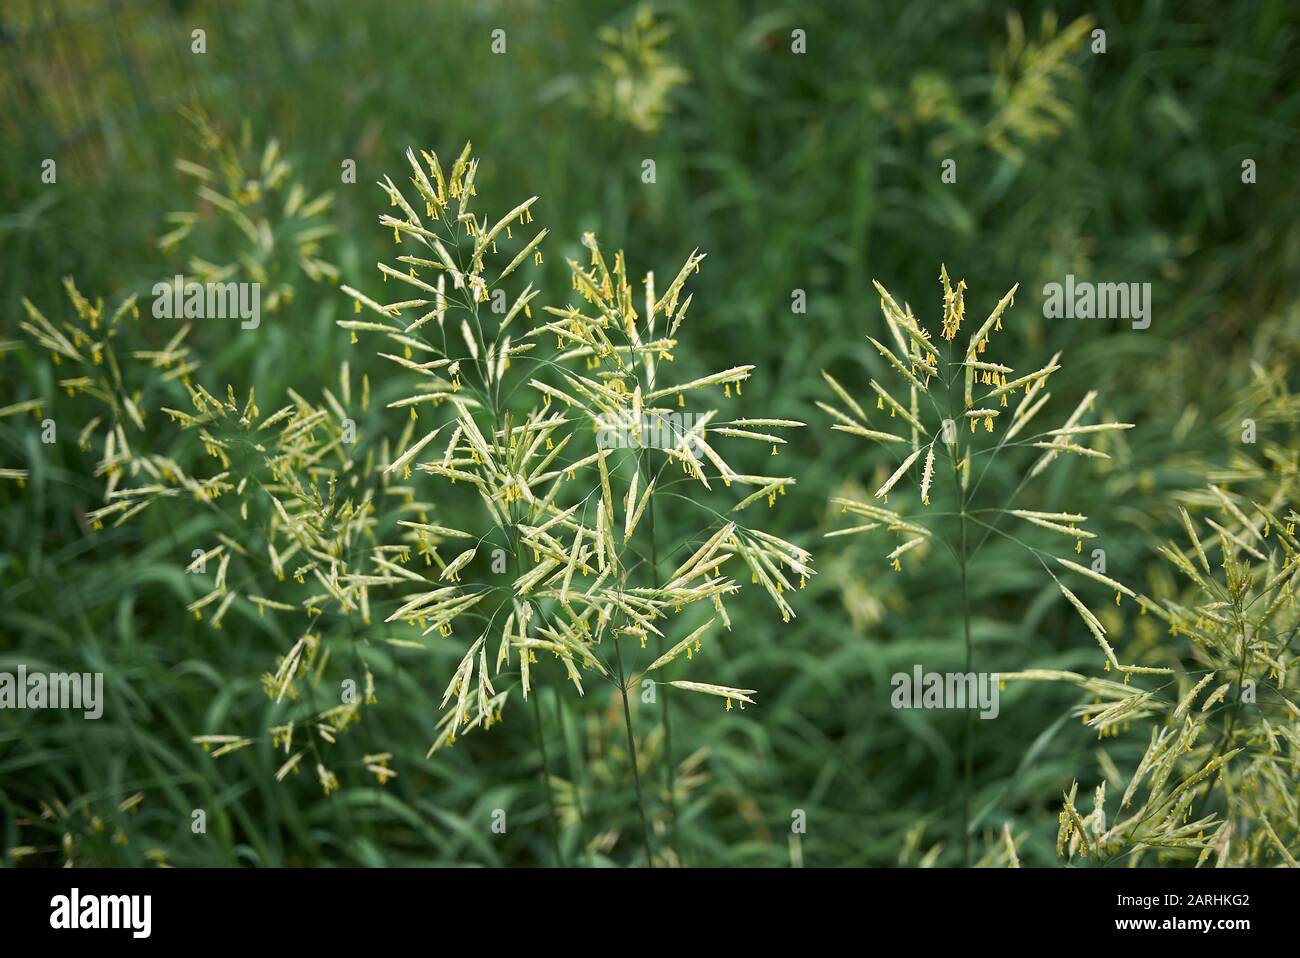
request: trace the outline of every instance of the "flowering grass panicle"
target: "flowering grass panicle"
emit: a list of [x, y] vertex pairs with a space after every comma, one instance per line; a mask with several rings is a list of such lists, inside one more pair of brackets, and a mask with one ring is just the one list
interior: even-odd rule
[[[339, 268], [322, 257], [322, 244], [336, 233], [336, 227], [326, 219], [335, 198], [329, 191], [311, 197], [274, 138], [267, 141], [259, 151], [255, 147], [250, 124], [244, 122], [237, 140], [228, 137], [201, 108], [182, 108], [205, 162], [177, 158], [176, 171], [196, 181], [195, 197], [200, 209], [173, 211], [163, 218], [171, 228], [157, 241], [162, 253], [171, 253], [184, 247], [190, 251], [186, 268], [201, 283], [249, 282], [263, 285], [261, 305], [267, 313], [275, 313], [294, 299], [301, 276], [312, 282], [338, 282]], [[220, 263], [208, 257], [238, 250], [230, 261]], [[204, 213], [209, 207], [218, 214], [215, 218]]]
[[[1116, 764], [1102, 751], [1104, 774], [1091, 814], [1083, 817], [1076, 808], [1077, 783], [1064, 798], [1057, 852], [1136, 863], [1152, 852], [1164, 863], [1246, 866], [1268, 863], [1296, 867], [1300, 844], [1294, 784], [1300, 761], [1300, 707], [1292, 690], [1299, 677], [1290, 649], [1300, 625], [1295, 599], [1300, 582], [1300, 514], [1270, 495], [1266, 504], [1211, 484], [1206, 491], [1220, 514], [1217, 520], [1178, 509], [1186, 543], [1168, 542], [1158, 550], [1183, 580], [1181, 587], [1160, 574], [1151, 576], [1159, 598], [1136, 594], [1144, 619], [1139, 619], [1138, 642], [1169, 660], [1173, 677], [1150, 689], [1102, 682], [1073, 673], [1025, 672], [1003, 678], [1072, 682], [1095, 695], [1093, 702], [1078, 705], [1074, 712], [1102, 737], [1120, 735], [1136, 723], [1148, 731], [1147, 745], [1128, 780], [1113, 821], [1108, 824], [1104, 809], [1106, 781], [1125, 782]], [[1171, 641], [1161, 646], [1158, 633], [1163, 625]]]
[[[567, 264], [581, 305], [534, 307], [539, 290], [515, 277], [530, 263], [541, 266], [547, 229], [532, 226], [535, 196], [496, 217], [479, 212], [476, 183], [479, 164], [467, 146], [448, 168], [433, 153], [408, 151], [408, 188], [385, 177], [380, 184], [395, 211], [379, 217], [402, 251], [392, 263], [377, 264], [383, 282], [399, 291], [385, 303], [349, 285], [355, 315], [338, 322], [354, 336], [379, 336], [386, 344], [379, 352], [410, 384], [386, 408], [405, 412], [410, 424], [384, 471], [434, 479], [440, 503], [469, 491], [469, 506], [438, 520], [399, 521], [397, 546], [421, 554], [433, 571], [418, 578], [384, 620], [462, 643], [463, 654], [448, 681], [430, 753], [451, 745], [465, 732], [497, 724], [514, 692], [527, 701], [538, 682], [561, 677], [581, 697], [593, 682], [609, 684], [621, 699], [648, 860], [650, 854], [628, 689], [637, 678], [662, 690], [666, 736], [668, 688], [720, 697], [728, 708], [754, 703], [755, 690], [671, 677], [704, 650], [712, 629], [730, 627], [726, 602], [743, 588], [728, 570], [743, 567], [788, 621], [795, 613], [787, 597], [813, 574], [809, 552], [742, 520], [760, 499], [773, 506], [795, 478], [735, 469], [725, 448], [729, 444], [760, 444], [776, 456], [784, 431], [804, 424], [781, 418], [723, 418], [709, 400], [739, 394], [755, 367], [742, 365], [679, 382], [661, 375], [675, 355], [692, 297], [684, 288], [704, 257], [693, 252], [667, 285], [658, 290], [652, 273], [635, 292], [623, 253], [608, 261], [593, 234], [582, 238], [591, 262]], [[664, 501], [695, 534], [675, 548], [655, 540], [654, 514]], [[643, 442], [646, 422], [665, 426], [657, 442]], [[746, 490], [716, 506], [721, 487]], [[674, 415], [690, 398], [695, 413], [687, 421]], [[703, 603], [712, 614], [676, 623]], [[630, 424], [630, 434], [611, 431], [610, 423]], [[668, 743], [669, 801], [674, 760]]]
[[613, 121], [641, 134], [650, 135], [658, 132], [665, 118], [671, 111], [671, 92], [690, 81], [690, 73], [662, 49], [673, 34], [672, 24], [656, 19], [649, 3], [636, 6], [626, 26], [606, 26], [597, 33], [601, 44], [598, 56], [600, 67], [587, 81], [578, 96], [596, 118]]
[[[874, 415], [830, 373], [822, 373], [840, 405], [818, 404], [834, 421], [831, 428], [890, 449], [895, 463], [869, 500], [837, 496], [832, 502], [861, 522], [827, 534], [834, 537], [873, 533], [890, 537], [893, 547], [883, 557], [895, 571], [937, 548], [952, 558], [958, 572], [967, 673], [973, 669], [969, 567], [994, 534], [1030, 552], [1076, 612], [1102, 652], [1104, 667], [1125, 674], [1170, 671], [1121, 663], [1109, 643], [1102, 622], [1063, 580], [1062, 573], [1098, 582], [1113, 590], [1117, 602], [1134, 592], [1100, 572], [1027, 541], [1026, 534], [1047, 532], [1077, 552], [1095, 535], [1084, 526], [1088, 516], [1072, 511], [1047, 511], [1015, 507], [1026, 487], [1062, 457], [1106, 459], [1109, 455], [1092, 443], [1133, 425], [1119, 422], [1087, 422], [1097, 394], [1088, 391], [1059, 427], [1031, 431], [1051, 396], [1047, 386], [1060, 367], [1060, 354], [1025, 374], [989, 349], [1014, 301], [1017, 286], [1008, 291], [979, 324], [963, 337], [966, 314], [966, 283], [954, 283], [941, 265], [942, 304], [940, 340], [877, 282], [887, 337], [867, 336], [888, 377], [885, 384], [873, 377], [868, 380]], [[1031, 453], [1011, 494], [999, 505], [983, 505], [979, 496], [992, 463], [1007, 455]], [[970, 862], [971, 725], [967, 723], [965, 758], [964, 861]], [[1008, 521], [1018, 526], [1013, 533], [1002, 527]]]
[[[159, 349], [131, 348], [132, 337], [123, 333], [140, 318], [137, 295], [127, 296], [110, 310], [101, 296], [92, 303], [79, 289], [71, 276], [62, 281], [73, 312], [70, 317], [52, 320], [26, 297], [21, 300], [27, 317], [18, 324], [35, 344], [48, 351], [52, 364], [67, 371], [56, 383], [71, 398], [83, 396], [91, 400], [100, 413], [89, 418], [79, 430], [78, 445], [83, 451], [96, 447], [102, 452], [94, 473], [104, 479], [106, 501], [114, 500], [117, 487], [124, 477], [144, 476], [155, 481], [161, 479], [169, 464], [137, 454], [129, 435], [145, 432], [148, 404], [174, 382], [187, 383], [199, 364], [186, 342], [192, 327], [183, 324]], [[0, 417], [28, 410], [37, 415], [48, 404], [36, 398], [0, 410]], [[123, 513], [127, 506], [119, 501], [111, 507], [90, 515], [92, 522], [99, 523], [105, 516]]]

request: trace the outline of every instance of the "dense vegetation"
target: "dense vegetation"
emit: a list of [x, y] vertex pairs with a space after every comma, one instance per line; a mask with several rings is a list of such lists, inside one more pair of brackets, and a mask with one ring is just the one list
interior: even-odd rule
[[[1289, 864], [1300, 854], [1295, 582], [1300, 481], [1300, 177], [1300, 24], [1286, 2], [1021, 5], [1010, 17], [984, 3], [658, 3], [652, 9], [583, 2], [11, 3], [0, 17], [0, 591], [0, 670], [104, 672], [105, 715], [0, 710], [0, 843], [7, 865], [557, 864], [820, 865]], [[374, 615], [276, 564], [252, 531], [278, 523], [272, 499], [200, 482], [202, 495], [176, 479], [267, 468], [324, 504], [329, 542], [409, 543], [409, 567], [437, 579], [463, 552], [453, 536], [427, 565], [421, 547], [467, 521], [483, 540], [473, 568], [489, 575], [492, 547], [543, 563], [545, 539], [492, 541], [481, 499], [434, 470], [383, 471], [430, 430], [443, 428], [411, 465], [449, 460], [461, 380], [375, 339], [376, 304], [425, 296], [375, 269], [417, 251], [375, 213], [406, 218], [385, 177], [425, 216], [458, 208], [456, 196], [412, 182], [436, 151], [447, 174], [471, 140], [477, 235], [534, 194], [490, 280], [546, 225], [546, 242], [508, 277], [509, 305], [529, 286], [539, 297], [508, 333], [567, 322], [569, 356], [549, 328], [536, 347], [597, 383], [623, 367], [566, 307], [669, 323], [640, 282], [652, 270], [661, 297], [687, 262], [690, 305], [662, 381], [680, 385], [740, 367], [691, 408], [783, 442], [736, 442], [735, 474], [794, 480], [729, 488], [672, 485], [647, 526], [634, 521], [639, 462], [581, 474], [594, 513], [561, 536], [575, 577], [611, 518], [658, 544], [614, 566], [663, 580], [738, 515], [786, 545], [787, 592], [736, 541], [737, 584], [696, 658], [672, 661], [668, 679], [721, 685], [745, 704], [676, 688], [648, 703], [640, 675], [658, 655], [652, 635], [624, 697], [611, 677], [570, 679], [581, 631], [544, 638], [531, 697], [496, 713], [490, 696], [519, 684], [517, 651], [476, 713], [488, 725], [447, 743], [442, 717], [478, 632], [464, 623], [445, 636], [400, 610], [410, 595], [375, 582]], [[1032, 521], [984, 536], [969, 563], [922, 545], [891, 564], [902, 535], [831, 535], [866, 520], [842, 503], [874, 503], [905, 457], [832, 425], [860, 421], [923, 446], [869, 381], [913, 415], [909, 381], [871, 339], [924, 362], [910, 317], [937, 337], [964, 295], [960, 347], [1017, 283], [986, 357], [1023, 375], [1055, 363], [1038, 429], [1059, 427], [1094, 392], [1089, 421], [1133, 424], [1086, 438], [1108, 457], [1063, 454], [1023, 489], [1041, 448], [974, 460], [981, 498], [1048, 516], [1087, 516], [1087, 543]], [[966, 670], [969, 663], [1007, 677], [997, 720], [891, 706], [891, 675]], [[153, 288], [175, 276], [261, 283], [261, 325], [156, 318]], [[1050, 318], [1044, 288], [1067, 279], [1151, 285], [1149, 329], [1122, 318]], [[357, 426], [356, 489], [395, 490], [376, 530], [343, 509], [317, 458], [339, 453], [344, 419]], [[362, 694], [326, 720], [329, 751], [285, 771], [285, 724], [338, 706], [338, 681], [352, 677]], [[467, 374], [505, 443], [544, 397]], [[250, 426], [286, 407], [298, 425], [261, 461], [230, 454]], [[661, 594], [666, 652], [711, 620], [712, 594], [678, 608]], [[966, 509], [959, 472], [939, 445], [934, 510]], [[1003, 435], [991, 415], [958, 423], [974, 454]], [[414, 380], [432, 374], [444, 403], [408, 418]], [[924, 450], [888, 506], [914, 516]], [[107, 495], [154, 481], [175, 490], [120, 522], [142, 499]], [[1105, 551], [1103, 580], [1062, 569], [1052, 555], [1096, 569], [1093, 549]], [[310, 663], [289, 695], [285, 658]], [[493, 666], [504, 621], [496, 618], [484, 668]], [[460, 304], [477, 319], [477, 287]]]

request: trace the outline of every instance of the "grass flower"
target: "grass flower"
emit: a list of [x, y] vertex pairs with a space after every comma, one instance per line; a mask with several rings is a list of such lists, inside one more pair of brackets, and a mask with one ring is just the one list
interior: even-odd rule
[[[936, 549], [952, 558], [960, 585], [967, 673], [973, 666], [968, 568], [993, 534], [1021, 546], [1036, 558], [1102, 650], [1105, 667], [1127, 674], [1169, 671], [1119, 663], [1099, 620], [1057, 574], [1058, 567], [1096, 579], [1091, 571], [1024, 540], [1022, 531], [1003, 528], [1008, 519], [1049, 532], [1077, 552], [1092, 533], [1083, 527], [1087, 516], [1070, 512], [1047, 512], [1014, 507], [1028, 485], [1062, 456], [1107, 459], [1107, 453], [1090, 444], [1096, 439], [1133, 426], [1124, 422], [1086, 422], [1097, 395], [1089, 391], [1060, 427], [1030, 432], [1049, 395], [1047, 388], [1061, 355], [1022, 375], [992, 347], [1018, 290], [1009, 290], [976, 327], [966, 330], [965, 280], [953, 284], [945, 267], [941, 267], [942, 323], [937, 342], [929, 329], [877, 282], [886, 338], [866, 337], [895, 383], [891, 386], [870, 378], [868, 383], [875, 400], [875, 416], [829, 373], [822, 373], [840, 405], [817, 404], [834, 420], [830, 428], [880, 445], [898, 460], [869, 502], [842, 496], [832, 500], [843, 512], [868, 521], [829, 533], [833, 536], [872, 534], [890, 537], [895, 544], [883, 557], [896, 572], [908, 561]], [[999, 505], [984, 505], [980, 496], [993, 461], [1025, 452], [1035, 452], [1010, 496]], [[971, 726], [968, 721], [965, 746], [964, 861], [970, 863]], [[1119, 594], [1134, 592], [1103, 576], [1101, 580]], [[900, 505], [889, 506], [889, 496], [908, 490]], [[936, 459], [947, 464], [936, 481]]]

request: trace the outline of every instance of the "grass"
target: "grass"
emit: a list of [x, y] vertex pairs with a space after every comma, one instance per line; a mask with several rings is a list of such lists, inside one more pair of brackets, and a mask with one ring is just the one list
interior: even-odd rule
[[[591, 97], [611, 84], [604, 28], [633, 33], [637, 12], [572, 1], [545, 8], [390, 4], [368, 15], [345, 4], [218, 5], [63, 3], [6, 10], [5, 114], [0, 226], [0, 406], [38, 399], [60, 438], [47, 447], [30, 412], [0, 417], [0, 468], [27, 469], [26, 486], [1, 479], [0, 658], [67, 668], [105, 666], [109, 706], [98, 724], [50, 714], [0, 715], [1, 837], [30, 864], [74, 862], [212, 864], [640, 862], [671, 847], [688, 864], [789, 865], [795, 836], [804, 865], [959, 864], [968, 835], [974, 863], [1006, 864], [1006, 822], [1022, 865], [1054, 865], [1062, 795], [1119, 794], [1145, 754], [1156, 713], [1100, 741], [1074, 711], [1092, 697], [1069, 682], [1008, 682], [1002, 715], [972, 740], [969, 828], [952, 802], [967, 780], [962, 715], [891, 710], [888, 676], [915, 663], [960, 671], [969, 642], [949, 584], [917, 570], [879, 572], [880, 550], [865, 540], [821, 540], [840, 523], [832, 497], [867, 500], [898, 466], [822, 428], [792, 430], [776, 461], [797, 479], [764, 527], [817, 553], [817, 567], [789, 625], [775, 629], [766, 601], [742, 602], [699, 664], [713, 681], [760, 692], [743, 713], [678, 689], [651, 706], [606, 686], [581, 703], [571, 686], [542, 686], [534, 714], [508, 710], [501, 727], [425, 758], [442, 693], [465, 650], [435, 646], [426, 661], [398, 648], [364, 647], [379, 693], [373, 738], [339, 737], [340, 789], [326, 798], [313, 770], [275, 782], [283, 758], [259, 743], [214, 761], [190, 737], [222, 730], [247, 735], [281, 720], [258, 686], [269, 656], [294, 644], [251, 610], [233, 611], [218, 639], [183, 608], [206, 594], [183, 569], [230, 524], [206, 509], [153, 514], [96, 532], [79, 517], [103, 505], [102, 444], [83, 451], [75, 440], [100, 407], [57, 387], [68, 371], [28, 345], [23, 295], [56, 323], [74, 317], [61, 278], [114, 306], [186, 266], [186, 252], [159, 250], [172, 210], [200, 213], [188, 245], [212, 264], [232, 262], [240, 243], [174, 159], [204, 160], [176, 107], [193, 99], [235, 142], [276, 140], [308, 195], [335, 194], [317, 254], [357, 288], [396, 247], [373, 223], [374, 182], [400, 166], [408, 142], [450, 151], [471, 137], [484, 153], [476, 184], [482, 196], [541, 195], [550, 234], [543, 264], [527, 277], [557, 306], [588, 231], [644, 264], [680, 263], [695, 246], [705, 251], [674, 382], [744, 363], [757, 367], [727, 415], [824, 423], [822, 368], [859, 395], [892, 371], [875, 347], [873, 276], [927, 304], [939, 261], [983, 292], [1023, 284], [1003, 341], [1008, 355], [1068, 357], [1052, 383], [1059, 400], [1097, 390], [1100, 417], [1137, 424], [1108, 442], [1109, 462], [1059, 459], [1035, 487], [1035, 511], [1088, 514], [1112, 578], [1161, 603], [1180, 600], [1157, 546], [1184, 534], [1177, 505], [1213, 518], [1209, 482], [1267, 506], [1267, 478], [1291, 473], [1295, 357], [1296, 183], [1286, 172], [1297, 129], [1296, 34], [1282, 4], [1089, 9], [1109, 40], [1104, 56], [1079, 43], [1033, 88], [1069, 113], [1041, 136], [1006, 112], [1026, 62], [1004, 17], [967, 4], [826, 7], [659, 4], [654, 18], [675, 28], [654, 49], [689, 76], [639, 119]], [[352, 303], [327, 280], [312, 282], [287, 243], [282, 267], [294, 299], [252, 337], [197, 324], [184, 343], [216, 397], [230, 381], [274, 412], [290, 387], [318, 407], [348, 361], [355, 404], [365, 375], [374, 391], [359, 434], [380, 437], [386, 404], [409, 394], [389, 363], [348, 343]], [[971, 566], [969, 644], [975, 660], [1096, 676], [1099, 645], [1030, 553], [994, 533]], [[1037, 291], [1067, 274], [1154, 283], [1154, 325], [1144, 333], [1114, 322], [1045, 320]], [[1094, 606], [1121, 661], [1216, 672], [1186, 643]], [[189, 405], [180, 381], [142, 385], [149, 450], [191, 465], [206, 453], [155, 411]], [[651, 511], [661, 566], [691, 533], [680, 502]], [[1043, 5], [1020, 10], [1026, 52], [1051, 47]], [[175, 331], [132, 325], [130, 349], [164, 350]], [[980, 491], [1014, 489], [1017, 463], [992, 460]], [[386, 751], [398, 777], [381, 786], [362, 759]], [[194, 22], [209, 29], [206, 59], [182, 55]], [[1203, 788], [1194, 813], [1230, 809]], [[549, 775], [533, 736], [538, 716], [547, 734]], [[509, 53], [491, 54], [490, 30], [507, 29]], [[59, 160], [54, 189], [36, 173], [47, 157]], [[1259, 444], [1241, 442], [1241, 419], [1259, 423]], [[793, 29], [806, 30], [808, 54], [789, 52]], [[636, 806], [633, 767], [641, 772], [646, 829]], [[195, 808], [208, 811], [204, 839], [190, 831]], [[1240, 182], [1244, 157], [1257, 161], [1258, 183]], [[506, 833], [489, 830], [495, 808], [508, 809]], [[806, 812], [807, 832], [790, 835], [793, 810]], [[957, 183], [939, 178], [947, 157], [957, 159]], [[644, 159], [655, 159], [656, 183], [640, 182]], [[355, 185], [339, 176], [346, 158], [358, 163]], [[1056, 36], [1080, 16], [1060, 7]], [[758, 445], [743, 470], [768, 466]], [[1246, 707], [1233, 730], [1259, 727]]]

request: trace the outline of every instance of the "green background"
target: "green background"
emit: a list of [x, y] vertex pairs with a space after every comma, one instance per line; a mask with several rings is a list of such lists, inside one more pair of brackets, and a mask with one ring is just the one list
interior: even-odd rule
[[[710, 678], [759, 691], [757, 708], [724, 714], [713, 700], [681, 702], [674, 733], [693, 780], [677, 826], [677, 852], [686, 864], [731, 866], [957, 864], [960, 856], [960, 715], [890, 709], [889, 676], [918, 662], [938, 672], [962, 665], [961, 617], [954, 574], [939, 561], [891, 572], [883, 540], [821, 538], [839, 521], [829, 497], [872, 490], [893, 468], [876, 448], [828, 428], [826, 368], [865, 402], [867, 378], [884, 370], [866, 335], [883, 336], [874, 278], [937, 328], [940, 263], [968, 284], [967, 309], [978, 322], [1014, 282], [1022, 285], [1000, 348], [1025, 372], [1065, 351], [1051, 415], [1061, 420], [1087, 388], [1100, 390], [1099, 413], [1136, 423], [1105, 466], [1073, 461], [1047, 475], [1028, 507], [1089, 513], [1116, 578], [1147, 586], [1154, 542], [1176, 522], [1172, 504], [1232, 460], [1251, 361], [1283, 365], [1296, 384], [1300, 102], [1296, 8], [1286, 3], [1107, 3], [1055, 6], [1060, 32], [1083, 16], [1106, 33], [1106, 53], [1093, 54], [1087, 32], [1060, 57], [1008, 57], [1013, 31], [1003, 4], [954, 1], [900, 3], [657, 3], [655, 21], [674, 28], [659, 52], [690, 75], [670, 92], [657, 130], [600, 110], [602, 29], [627, 27], [636, 8], [585, 2], [78, 2], [10, 3], [0, 15], [0, 341], [20, 342], [21, 295], [55, 317], [68, 313], [61, 276], [113, 303], [177, 272], [156, 246], [165, 212], [199, 208], [173, 160], [199, 158], [177, 106], [196, 102], [227, 130], [279, 141], [309, 191], [334, 190], [337, 233], [321, 250], [355, 286], [393, 246], [374, 218], [388, 204], [373, 181], [402, 173], [408, 144], [454, 156], [468, 138], [481, 158], [477, 192], [498, 210], [537, 193], [536, 219], [552, 230], [541, 278], [550, 301], [561, 301], [583, 231], [596, 230], [606, 250], [626, 249], [632, 271], [670, 275], [696, 246], [706, 253], [675, 374], [685, 377], [745, 362], [758, 364], [735, 413], [804, 420], [781, 463], [800, 482], [766, 518], [772, 531], [814, 551], [819, 576], [792, 599], [799, 617], [783, 626], [761, 596], [734, 604], [735, 629], [709, 655]], [[70, 440], [42, 446], [35, 420], [0, 418], [0, 465], [33, 470], [26, 488], [0, 483], [0, 666], [106, 672], [107, 714], [92, 724], [62, 713], [0, 713], [0, 847], [35, 846], [22, 864], [62, 864], [66, 833], [78, 865], [551, 864], [532, 732], [522, 711], [426, 761], [439, 695], [460, 653], [396, 660], [379, 677], [381, 703], [339, 746], [348, 756], [390, 750], [400, 777], [382, 788], [357, 769], [326, 799], [310, 773], [278, 784], [269, 742], [214, 762], [189, 737], [215, 731], [255, 735], [274, 710], [258, 683], [280, 649], [253, 627], [215, 633], [183, 610], [201, 591], [182, 570], [210, 520], [182, 512], [88, 535], [80, 518], [103, 494], [93, 461]], [[1060, 795], [1077, 776], [1084, 795], [1099, 779], [1097, 737], [1069, 716], [1074, 690], [1037, 685], [1006, 690], [999, 720], [979, 724], [975, 756], [976, 852], [995, 862], [996, 838], [1009, 821], [1024, 864], [1051, 865]], [[334, 325], [351, 306], [334, 287], [297, 278], [295, 302], [252, 336], [203, 327], [192, 337], [209, 390], [255, 387], [273, 409], [287, 387], [315, 396], [347, 358], [376, 383], [391, 373]], [[1099, 668], [1096, 645], [1030, 558], [992, 546], [973, 573], [975, 647], [983, 669]], [[555, 774], [585, 789], [587, 827], [564, 830], [567, 860], [635, 865], [638, 839], [615, 698], [548, 686], [542, 710], [572, 759]], [[1065, 277], [1153, 285], [1153, 325], [1141, 332], [1122, 321], [1044, 319], [1041, 288]], [[0, 404], [46, 397], [64, 436], [75, 436], [87, 415], [80, 401], [61, 399], [47, 355], [18, 347], [0, 353]], [[1013, 5], [1029, 44], [1045, 44], [1044, 5]], [[1131, 767], [1146, 741], [1140, 732], [1103, 742], [1114, 763]], [[509, 810], [508, 834], [489, 831], [492, 808]], [[208, 834], [191, 834], [192, 809], [208, 810]], [[144, 324], [139, 335], [156, 347], [171, 334]], [[1121, 630], [1122, 659], [1147, 652]], [[190, 53], [192, 29], [206, 30], [207, 53]], [[339, 182], [343, 160], [356, 160], [356, 185]], [[44, 159], [57, 160], [57, 184], [40, 181]], [[507, 53], [490, 52], [494, 29], [506, 30]], [[807, 833], [791, 836], [794, 810], [806, 812]], [[807, 52], [791, 52], [792, 30], [806, 31]], [[792, 291], [806, 292], [807, 313], [791, 311]], [[941, 180], [943, 160], [956, 160], [956, 183]], [[1244, 159], [1254, 160], [1258, 182], [1242, 183]], [[145, 797], [132, 814], [117, 805], [136, 792]], [[1265, 434], [1294, 425], [1260, 419]], [[155, 407], [149, 424], [171, 435]]]

